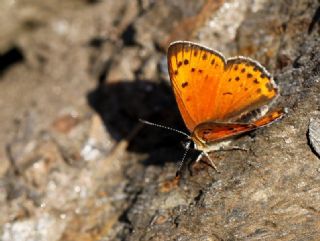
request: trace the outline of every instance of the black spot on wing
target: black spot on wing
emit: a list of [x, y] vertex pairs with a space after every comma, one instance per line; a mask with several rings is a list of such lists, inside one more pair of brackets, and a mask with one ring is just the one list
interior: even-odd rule
[[209, 128], [204, 130], [203, 129], [203, 134], [206, 135], [210, 134], [212, 131], [213, 130]]
[[274, 89], [271, 83], [269, 82], [267, 82], [266, 85], [265, 85], [269, 92], [273, 90]]
[[268, 77], [263, 73], [262, 72], [260, 76], [262, 79]]
[[188, 82], [183, 82], [181, 85], [182, 88], [184, 88], [188, 86]]

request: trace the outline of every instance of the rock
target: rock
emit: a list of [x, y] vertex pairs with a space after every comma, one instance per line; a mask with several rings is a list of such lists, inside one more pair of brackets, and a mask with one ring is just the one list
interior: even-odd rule
[[[0, 44], [2, 66], [0, 72], [0, 145], [7, 148], [0, 149], [0, 213], [1, 240], [192, 240], [319, 240], [319, 216], [320, 204], [318, 144], [317, 128], [320, 100], [320, 76], [319, 3], [315, 0], [277, 1], [273, 0], [215, 1], [161, 0], [157, 1], [105, 0], [67, 1], [62, 3], [55, 1], [7, 1], [0, 10], [2, 38]], [[227, 57], [243, 55], [256, 59], [269, 70], [280, 87], [280, 95], [273, 105], [288, 108], [288, 113], [281, 121], [238, 138], [235, 143], [246, 147], [249, 151], [234, 150], [226, 152], [215, 152], [211, 154], [220, 173], [210, 168], [205, 159], [194, 165], [197, 153], [190, 151], [186, 158], [186, 165], [180, 177], [175, 179], [177, 166], [183, 155], [183, 136], [161, 129], [143, 125], [137, 120], [142, 119], [186, 131], [169, 86], [165, 52], [170, 42], [179, 39], [192, 40], [222, 51]]]

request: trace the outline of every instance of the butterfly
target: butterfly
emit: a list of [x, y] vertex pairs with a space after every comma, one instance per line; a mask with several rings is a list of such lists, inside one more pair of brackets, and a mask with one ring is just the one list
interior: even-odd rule
[[219, 52], [198, 44], [186, 41], [178, 41], [170, 44], [167, 55], [168, 68], [172, 87], [178, 107], [184, 122], [187, 128], [191, 133], [189, 137], [194, 144], [194, 148], [202, 152], [197, 159], [198, 162], [204, 155], [210, 160], [212, 166], [217, 169], [208, 154], [213, 151], [219, 150], [235, 136], [242, 134], [267, 125], [283, 117], [286, 109], [280, 108], [269, 112], [269, 107], [279, 95], [279, 89], [268, 71], [256, 61], [249, 58], [240, 56], [227, 59]]

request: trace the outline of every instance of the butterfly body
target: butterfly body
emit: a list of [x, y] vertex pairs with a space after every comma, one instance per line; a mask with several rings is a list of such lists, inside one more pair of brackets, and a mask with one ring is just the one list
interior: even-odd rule
[[269, 107], [278, 96], [279, 90], [268, 71], [256, 61], [245, 57], [237, 57], [226, 59], [221, 53], [198, 44], [186, 41], [177, 41], [170, 45], [168, 51], [168, 63], [169, 73], [173, 90], [177, 104], [185, 124], [191, 134], [191, 138], [195, 145], [195, 148], [201, 151], [207, 156], [210, 151], [217, 150], [235, 136], [265, 126], [282, 117], [284, 113], [284, 109], [279, 109], [269, 112]]

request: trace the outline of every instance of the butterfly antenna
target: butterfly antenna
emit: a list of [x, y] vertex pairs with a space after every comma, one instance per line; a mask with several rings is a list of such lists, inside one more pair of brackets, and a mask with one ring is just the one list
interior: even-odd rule
[[165, 126], [158, 124], [150, 122], [145, 120], [139, 119], [139, 121], [145, 124], [161, 128], [166, 129], [170, 131], [172, 131], [183, 135], [190, 139], [191, 137], [187, 134], [186, 133], [176, 129], [166, 126]]
[[178, 168], [176, 173], [176, 177], [180, 176], [181, 170], [183, 166], [183, 164], [188, 152], [190, 149], [191, 141], [188, 141], [185, 146], [185, 151], [183, 156], [181, 160], [178, 165]]

